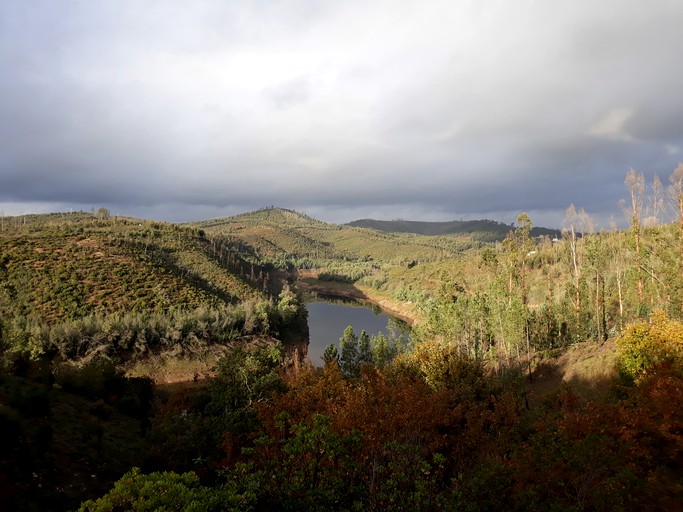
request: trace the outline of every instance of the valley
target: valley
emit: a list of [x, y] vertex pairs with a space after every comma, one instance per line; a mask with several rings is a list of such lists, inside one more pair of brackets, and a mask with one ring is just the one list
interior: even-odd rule
[[[636, 225], [625, 231], [590, 232], [583, 216], [568, 217], [572, 230], [537, 232], [524, 213], [513, 227], [484, 221], [464, 226], [467, 232], [454, 232], [456, 224], [395, 222], [335, 226], [287, 209], [271, 208], [187, 225], [112, 216], [106, 211], [40, 215], [5, 220], [0, 238], [1, 421], [11, 447], [3, 450], [0, 467], [6, 486], [2, 506], [23, 510], [107, 510], [151, 498], [123, 496], [113, 486], [117, 480], [132, 488], [163, 484], [215, 510], [311, 509], [391, 509], [399, 501], [411, 509], [448, 510], [450, 506], [496, 508], [502, 503], [479, 493], [482, 486], [499, 485], [498, 495], [521, 500], [523, 510], [561, 504], [572, 509], [575, 494], [562, 492], [543, 476], [550, 470], [578, 487], [583, 467], [595, 465], [594, 453], [602, 454], [590, 496], [591, 509], [606, 509], [618, 486], [632, 486], [633, 494], [619, 498], [625, 509], [647, 502], [668, 505], [680, 497], [681, 415], [681, 390], [683, 275], [679, 272], [681, 239], [678, 224]], [[316, 339], [315, 361], [309, 356], [307, 305], [318, 297], [359, 300], [407, 323], [410, 337], [340, 326]], [[644, 431], [655, 437], [663, 449], [637, 441]], [[563, 453], [570, 453], [577, 464], [566, 467]], [[311, 447], [324, 444], [325, 457]], [[326, 477], [312, 480], [311, 470]]]

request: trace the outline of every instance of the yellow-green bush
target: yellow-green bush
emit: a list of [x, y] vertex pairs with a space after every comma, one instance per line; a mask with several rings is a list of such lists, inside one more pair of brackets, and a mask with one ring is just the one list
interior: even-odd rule
[[616, 341], [620, 352], [620, 359], [621, 369], [624, 374], [637, 380], [662, 363], [669, 363], [679, 368], [683, 362], [683, 324], [669, 319], [666, 313], [662, 310], [656, 310], [652, 315], [649, 322], [641, 322], [630, 324], [626, 329], [622, 337]]

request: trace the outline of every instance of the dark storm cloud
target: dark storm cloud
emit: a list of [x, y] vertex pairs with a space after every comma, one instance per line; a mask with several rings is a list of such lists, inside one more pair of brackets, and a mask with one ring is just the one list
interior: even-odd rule
[[623, 176], [632, 167], [664, 181], [683, 157], [683, 73], [679, 54], [683, 44], [683, 3], [671, 0], [637, 1], [608, 0], [595, 5], [572, 1], [465, 2], [404, 0], [372, 2], [242, 2], [144, 3], [129, 1], [82, 3], [9, 0], [0, 4], [0, 210], [7, 214], [105, 205], [118, 213], [181, 221], [230, 214], [271, 204], [301, 209], [330, 221], [346, 221], [358, 216], [434, 219], [491, 217], [509, 221], [522, 209], [534, 213], [536, 223], [558, 223], [570, 202], [585, 208], [605, 224], [610, 215], [621, 216], [617, 202], [626, 195]]

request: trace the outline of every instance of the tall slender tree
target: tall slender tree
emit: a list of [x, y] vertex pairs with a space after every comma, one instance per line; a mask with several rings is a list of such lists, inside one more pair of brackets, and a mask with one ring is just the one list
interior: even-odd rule
[[670, 196], [673, 200], [675, 207], [679, 229], [679, 249], [678, 272], [679, 281], [676, 285], [677, 291], [677, 299], [681, 313], [683, 313], [683, 285], [683, 163], [679, 163], [677, 167], [673, 172], [669, 179], [671, 184], [668, 190]]
[[636, 267], [638, 302], [638, 310], [640, 315], [644, 299], [643, 268], [642, 233], [642, 218], [643, 202], [645, 190], [645, 179], [643, 174], [638, 172], [631, 168], [626, 175], [625, 183], [629, 189], [631, 198], [631, 230], [635, 245]]

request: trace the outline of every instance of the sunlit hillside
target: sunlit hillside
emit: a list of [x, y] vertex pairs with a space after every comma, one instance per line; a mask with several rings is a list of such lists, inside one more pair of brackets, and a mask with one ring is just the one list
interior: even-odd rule
[[163, 311], [173, 307], [189, 309], [259, 298], [261, 293], [233, 271], [222, 265], [212, 254], [209, 241], [198, 231], [170, 224], [92, 214], [75, 213], [31, 216], [16, 220], [5, 219], [5, 228], [0, 234], [0, 255], [2, 259], [3, 293], [0, 297], [0, 307], [8, 314], [34, 315], [48, 321], [76, 318], [88, 315], [120, 312]]

